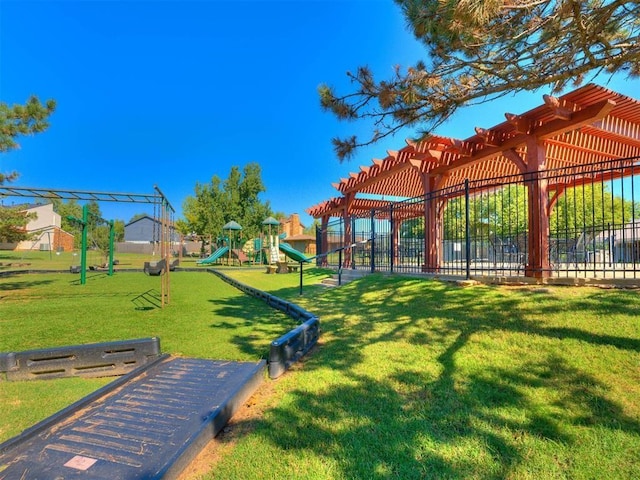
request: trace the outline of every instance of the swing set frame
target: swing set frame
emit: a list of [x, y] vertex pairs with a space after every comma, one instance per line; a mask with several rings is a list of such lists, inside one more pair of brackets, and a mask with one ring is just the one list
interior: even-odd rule
[[[167, 198], [157, 185], [153, 185], [154, 193], [148, 194], [56, 189], [4, 186], [0, 186], [0, 198], [9, 197], [37, 198], [84, 201], [133, 203], [154, 204], [154, 217], [159, 209], [160, 215], [160, 230], [159, 241], [161, 258], [165, 260], [165, 265], [170, 265], [171, 245], [171, 216], [176, 212]], [[82, 246], [81, 284], [86, 283], [82, 280], [86, 278], [86, 255], [87, 243], [86, 238], [88, 211], [84, 204], [82, 219], [71, 219], [83, 225]], [[161, 276], [161, 303], [162, 307], [170, 302], [170, 269], [167, 267]], [[113, 221], [110, 221], [110, 244], [109, 275], [113, 274]]]

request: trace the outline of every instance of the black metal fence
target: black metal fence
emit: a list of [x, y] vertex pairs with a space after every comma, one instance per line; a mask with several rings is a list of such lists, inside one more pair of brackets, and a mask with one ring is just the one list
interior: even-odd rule
[[[333, 221], [317, 232], [319, 254], [352, 244], [345, 268], [404, 273], [434, 273], [465, 276], [476, 275], [524, 276], [529, 262], [530, 218], [528, 189], [535, 183], [544, 182], [548, 189], [549, 230], [543, 243], [545, 259], [542, 276], [565, 277], [636, 278], [640, 262], [640, 158], [624, 159], [479, 181], [468, 181], [424, 196], [389, 204], [384, 208]], [[338, 268], [338, 254], [326, 256], [326, 265]], [[430, 204], [433, 213], [426, 215], [425, 204]], [[438, 246], [435, 253], [427, 251], [434, 244]]]

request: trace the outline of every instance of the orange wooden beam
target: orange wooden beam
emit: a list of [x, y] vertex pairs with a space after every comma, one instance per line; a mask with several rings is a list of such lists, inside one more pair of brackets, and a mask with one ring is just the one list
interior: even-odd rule
[[[607, 116], [615, 106], [615, 102], [611, 100], [605, 100], [576, 112], [572, 115], [570, 120], [553, 120], [542, 125], [535, 129], [531, 136], [533, 136], [541, 140], [554, 137], [568, 131], [574, 130]], [[502, 154], [504, 150], [512, 149], [526, 143], [529, 135], [519, 134], [507, 140], [499, 146], [482, 148], [470, 157], [460, 158], [452, 164], [435, 168], [431, 173], [443, 173], [447, 171], [454, 171], [465, 167], [491, 158]]]

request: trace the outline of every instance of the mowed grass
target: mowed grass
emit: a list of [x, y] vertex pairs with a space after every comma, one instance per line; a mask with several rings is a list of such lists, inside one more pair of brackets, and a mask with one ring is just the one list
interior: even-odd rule
[[[523, 479], [640, 478], [640, 297], [637, 291], [550, 287], [458, 286], [421, 279], [374, 275], [336, 289], [324, 290], [312, 284], [325, 273], [311, 268], [305, 275], [304, 296], [298, 296], [298, 275], [265, 275], [263, 271], [244, 269], [225, 272], [241, 281], [293, 301], [321, 317], [321, 341], [308, 357], [277, 381], [270, 381], [269, 395], [259, 395], [253, 408], [261, 414], [234, 421], [219, 448], [218, 460], [202, 478], [316, 478], [320, 479], [375, 478], [504, 478]], [[159, 280], [136, 274], [120, 274], [112, 278], [92, 278], [85, 287], [69, 285], [74, 293], [88, 287], [82, 300], [55, 284], [63, 276], [25, 275], [26, 284], [6, 295], [5, 279], [0, 280], [0, 350], [39, 347], [29, 339], [46, 329], [45, 345], [78, 343], [77, 329], [89, 342], [159, 334], [165, 351], [194, 356], [255, 360], [264, 355], [271, 340], [288, 322], [259, 302], [242, 296], [210, 274], [181, 272], [172, 275], [172, 302], [166, 309], [133, 307], [131, 297], [147, 289], [159, 289]], [[1, 417], [30, 424], [24, 412], [54, 410], [52, 403], [65, 405], [104, 382], [72, 379], [52, 382], [0, 383], [0, 403], [11, 407]], [[85, 315], [75, 313], [48, 331], [47, 308], [31, 314], [46, 288], [60, 302], [55, 317], [86, 303]], [[122, 290], [109, 300], [107, 282], [121, 279]], [[88, 333], [104, 314], [108, 319], [100, 336]], [[42, 329], [32, 328], [16, 341], [33, 317], [39, 320]], [[0, 436], [11, 436], [3, 425]], [[8, 322], [6, 308], [13, 308]]]
[[[68, 272], [71, 265], [81, 265], [80, 251], [69, 251], [59, 252], [34, 250], [32, 251], [0, 251], [0, 271], [57, 270]], [[159, 255], [151, 256], [146, 254], [124, 253], [115, 252], [114, 259], [117, 263], [116, 270], [122, 270], [142, 269], [146, 261], [156, 261], [160, 259]], [[86, 260], [88, 266], [101, 265], [107, 262], [108, 258], [97, 250], [88, 250]], [[190, 268], [206, 268], [197, 264], [198, 258], [184, 256], [180, 261], [180, 266]], [[227, 258], [222, 258], [214, 267], [226, 269]]]
[[317, 478], [321, 479], [374, 478], [499, 478], [532, 479], [640, 478], [640, 296], [634, 291], [569, 288], [503, 287], [477, 286], [466, 288], [419, 279], [373, 276], [321, 294], [313, 293], [298, 300], [302, 306], [320, 315], [323, 329], [320, 345], [304, 363], [282, 378], [262, 417], [236, 426], [244, 432], [205, 478]]
[[[160, 309], [161, 277], [149, 277], [142, 273], [122, 272], [110, 277], [104, 272], [88, 272], [86, 285], [79, 285], [79, 276], [67, 273], [51, 274], [18, 274], [0, 278], [0, 352], [5, 352], [159, 336], [162, 351], [182, 356], [243, 361], [257, 361], [268, 356], [270, 342], [297, 325], [293, 320], [256, 299], [250, 298], [207, 272], [174, 272], [170, 278], [170, 304]], [[0, 382], [0, 442], [110, 381], [105, 380], [62, 379], [53, 381]]]

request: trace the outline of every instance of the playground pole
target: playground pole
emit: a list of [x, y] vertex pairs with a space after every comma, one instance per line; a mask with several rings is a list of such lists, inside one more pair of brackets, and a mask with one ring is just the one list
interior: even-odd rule
[[110, 219], [109, 224], [109, 261], [108, 259], [109, 265], [109, 271], [108, 275], [111, 276], [113, 275], [114, 267], [113, 269], [114, 253], [114, 238], [115, 236], [114, 221]]
[[301, 260], [299, 263], [300, 278], [300, 282], [299, 295], [302, 296], [303, 294], [303, 263]]
[[87, 235], [88, 213], [88, 204], [84, 204], [82, 210], [82, 225], [81, 248], [81, 276], [80, 281], [81, 285], [86, 284], [87, 252]]

